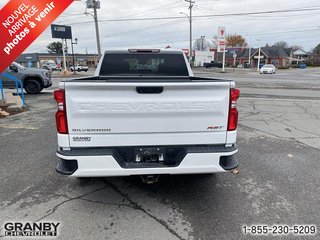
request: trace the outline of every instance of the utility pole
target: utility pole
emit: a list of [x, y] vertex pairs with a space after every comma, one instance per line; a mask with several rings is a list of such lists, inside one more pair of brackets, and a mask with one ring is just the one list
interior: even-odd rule
[[69, 64], [69, 57], [68, 48], [67, 39], [65, 39], [65, 50], [66, 60], [66, 64], [67, 70], [71, 68], [68, 67], [70, 67]]
[[260, 69], [260, 65], [261, 51], [261, 47], [259, 46], [258, 60], [258, 65], [257, 63], [258, 67], [257, 65], [257, 71], [261, 70]]
[[71, 41], [72, 50], [73, 62], [73, 70], [74, 76], [76, 74], [75, 69], [75, 58], [73, 45], [77, 44], [78, 40], [79, 39], [75, 38], [75, 42], [73, 42], [72, 38]]
[[101, 47], [100, 36], [98, 23], [97, 8], [101, 9], [100, 8], [100, 2], [99, 2], [95, 0], [93, 0], [94, 12], [94, 17], [96, 33], [97, 48], [98, 52], [98, 58], [100, 61], [101, 55]]
[[259, 39], [256, 40], [259, 42], [258, 56], [258, 60], [257, 64], [258, 66], [257, 67], [257, 71], [260, 71], [261, 55], [261, 42], [260, 44], [261, 40]]
[[64, 39], [62, 39], [62, 44], [63, 58], [64, 72], [65, 74], [67, 71], [66, 62], [65, 47]]
[[249, 49], [248, 56], [248, 67], [251, 68], [251, 38], [249, 34], [247, 32], [246, 37], [247, 35], [249, 39], [248, 46], [248, 51]]
[[223, 56], [222, 69], [223, 74], [225, 71], [225, 57], [226, 49], [224, 46], [223, 51]]
[[101, 48], [100, 35], [99, 31], [98, 20], [97, 9], [100, 9], [100, 1], [98, 0], [88, 0], [86, 1], [87, 9], [93, 9], [93, 14], [89, 12], [85, 12], [86, 15], [90, 15], [94, 18], [96, 34], [97, 49], [98, 53], [98, 59], [100, 60], [102, 54], [101, 53]]
[[250, 45], [249, 50], [248, 63], [249, 67], [251, 67], [251, 47]]
[[195, 1], [190, 0], [186, 0], [184, 1], [189, 2], [189, 8], [190, 12], [189, 14], [190, 30], [190, 41], [189, 54], [189, 58], [190, 66], [192, 66], [193, 48], [192, 50], [192, 13], [193, 3], [194, 5]]

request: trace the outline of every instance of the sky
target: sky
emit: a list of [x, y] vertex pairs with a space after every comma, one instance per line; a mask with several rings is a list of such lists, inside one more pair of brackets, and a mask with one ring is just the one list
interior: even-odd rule
[[[270, 0], [266, 1], [256, 0], [195, 0], [193, 11], [193, 40], [205, 36], [207, 40], [212, 41], [217, 34], [219, 25], [225, 27], [227, 34], [239, 34], [246, 38], [249, 46], [256, 47], [270, 45], [278, 41], [285, 41], [290, 45], [301, 45], [305, 51], [309, 51], [320, 43], [320, 0]], [[101, 7], [98, 11], [98, 16], [102, 50], [125, 48], [162, 48], [168, 45], [174, 48], [189, 48], [189, 22], [187, 16], [180, 13], [189, 14], [188, 3], [184, 0], [164, 0], [160, 1], [148, 0], [100, 0]], [[72, 26], [73, 37], [78, 39], [78, 44], [74, 46], [76, 53], [97, 53], [94, 22], [92, 16], [83, 14], [86, 10], [86, 0], [81, 0], [74, 3], [53, 23]], [[46, 46], [53, 41], [58, 41], [51, 37], [50, 27], [24, 52], [46, 52]], [[271, 11], [278, 11], [288, 10], [292, 12], [281, 12], [271, 14], [218, 16], [200, 17], [206, 15], [213, 15], [236, 14]], [[157, 18], [166, 18], [167, 16], [172, 19], [134, 20], [134, 19]], [[0, 8], [10, 1], [0, 0]], [[300, 10], [295, 12], [290, 10]], [[308, 9], [314, 10], [301, 11]], [[130, 19], [125, 21], [118, 20]]]

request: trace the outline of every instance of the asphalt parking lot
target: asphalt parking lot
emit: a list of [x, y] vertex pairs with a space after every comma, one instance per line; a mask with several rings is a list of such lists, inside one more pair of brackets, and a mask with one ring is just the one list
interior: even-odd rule
[[[254, 71], [228, 69], [226, 74], [214, 69], [195, 69], [196, 75], [234, 79], [241, 92], [241, 98], [238, 106], [240, 114], [238, 141], [239, 152], [236, 157], [240, 163], [240, 174], [193, 175], [185, 176], [163, 176], [158, 183], [151, 185], [142, 184], [139, 177], [83, 179], [74, 179], [59, 175], [54, 171], [57, 160], [55, 153], [57, 147], [54, 115], [56, 106], [51, 93], [61, 79], [55, 77], [53, 87], [36, 96], [26, 95], [26, 101], [29, 111], [0, 120], [0, 136], [1, 140], [0, 169], [0, 238], [3, 238], [3, 226], [7, 222], [20, 220], [25, 222], [46, 221], [60, 222], [58, 239], [229, 239], [320, 239], [320, 130], [319, 125], [320, 121], [320, 68], [315, 69], [278, 71], [276, 75], [260, 75]], [[243, 233], [243, 226], [259, 225], [316, 225], [319, 233], [313, 236], [255, 236]]]

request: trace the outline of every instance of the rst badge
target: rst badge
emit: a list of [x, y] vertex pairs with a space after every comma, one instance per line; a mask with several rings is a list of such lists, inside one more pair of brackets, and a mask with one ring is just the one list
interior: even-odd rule
[[207, 130], [220, 130], [224, 128], [224, 126], [208, 126]]

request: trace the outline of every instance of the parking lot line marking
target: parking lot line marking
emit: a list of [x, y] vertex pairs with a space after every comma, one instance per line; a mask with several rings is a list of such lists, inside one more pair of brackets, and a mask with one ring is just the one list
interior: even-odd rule
[[22, 125], [0, 125], [0, 128], [13, 129], [23, 129], [32, 130], [36, 130], [39, 128], [30, 126]]

